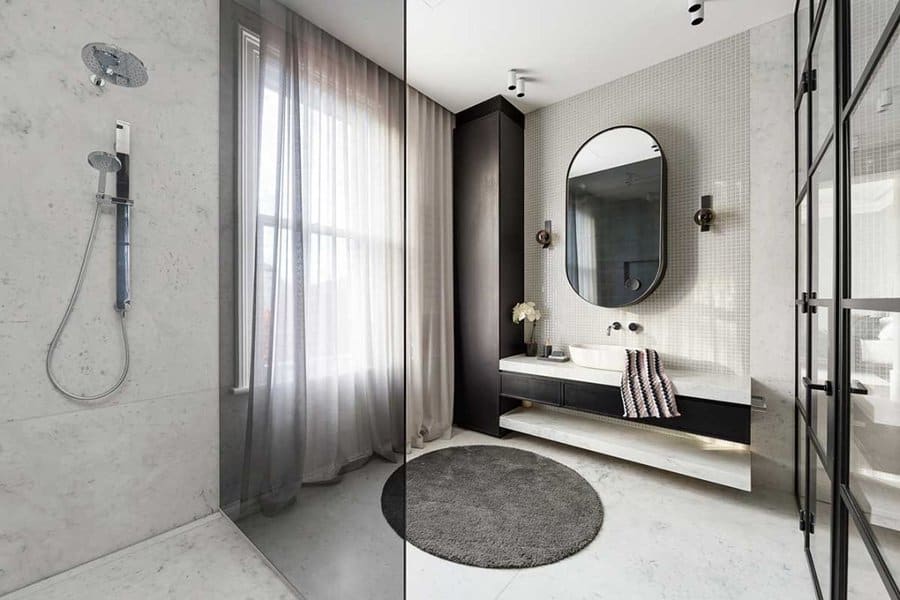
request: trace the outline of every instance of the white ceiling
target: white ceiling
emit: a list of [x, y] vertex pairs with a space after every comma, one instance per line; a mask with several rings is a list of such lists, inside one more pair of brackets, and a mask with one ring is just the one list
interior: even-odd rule
[[[698, 27], [689, 26], [686, 0], [407, 0], [407, 78], [409, 83], [455, 113], [501, 92], [526, 112], [561, 100], [620, 77], [791, 13], [794, 0], [705, 0], [706, 21]], [[402, 73], [401, 0], [281, 0], [301, 14], [396, 74]], [[526, 96], [522, 101], [506, 90], [506, 74], [509, 68], [520, 68], [527, 77]]]
[[[403, 0], [277, 0], [281, 3], [399, 77], [403, 77]], [[407, 0], [412, 2], [421, 0]]]

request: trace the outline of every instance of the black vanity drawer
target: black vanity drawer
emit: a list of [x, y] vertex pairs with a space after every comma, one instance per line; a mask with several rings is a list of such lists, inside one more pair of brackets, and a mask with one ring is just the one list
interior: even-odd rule
[[[652, 417], [626, 420], [640, 422], [659, 427], [708, 436], [719, 439], [744, 443], [750, 443], [750, 406], [727, 403], [683, 396], [676, 396], [681, 417], [661, 418]], [[565, 383], [563, 405], [568, 408], [612, 417], [623, 418], [624, 411], [619, 388], [611, 386], [575, 383]]]
[[501, 395], [522, 400], [528, 400], [540, 403], [555, 405], [559, 406], [562, 402], [562, 386], [560, 381], [541, 377], [535, 377], [505, 372], [500, 372], [501, 382]]
[[574, 409], [609, 416], [621, 417], [624, 411], [619, 388], [610, 386], [589, 384], [567, 383], [564, 386], [564, 406]]

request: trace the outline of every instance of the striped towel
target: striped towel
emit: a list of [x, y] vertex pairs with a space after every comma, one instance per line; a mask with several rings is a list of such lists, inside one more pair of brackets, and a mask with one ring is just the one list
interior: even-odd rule
[[623, 416], [628, 418], [663, 417], [668, 418], [680, 416], [671, 382], [663, 370], [658, 353], [653, 349], [637, 350], [626, 349], [627, 363], [621, 379], [621, 393], [624, 410]]

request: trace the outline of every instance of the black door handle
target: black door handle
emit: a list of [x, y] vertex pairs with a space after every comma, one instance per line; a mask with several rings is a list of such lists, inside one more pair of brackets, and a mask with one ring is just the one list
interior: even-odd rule
[[824, 391], [827, 396], [831, 396], [833, 393], [833, 386], [832, 382], [827, 380], [822, 384], [818, 384], [812, 383], [808, 377], [803, 377], [802, 380], [803, 385], [808, 389], [813, 390]]
[[850, 394], [866, 395], [868, 394], [868, 390], [866, 386], [857, 380], [851, 380], [851, 386], [849, 390]]

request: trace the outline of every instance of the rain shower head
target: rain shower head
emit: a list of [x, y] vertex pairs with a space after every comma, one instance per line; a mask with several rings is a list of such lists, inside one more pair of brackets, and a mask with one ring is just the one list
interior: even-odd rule
[[116, 46], [104, 43], [94, 42], [84, 46], [81, 53], [83, 61], [92, 74], [91, 81], [98, 87], [105, 85], [107, 81], [119, 86], [130, 87], [138, 87], [144, 85], [148, 80], [148, 74], [143, 62], [134, 55]]
[[94, 151], [89, 154], [88, 161], [91, 166], [102, 173], [116, 172], [122, 168], [122, 163], [115, 155], [102, 151]]

